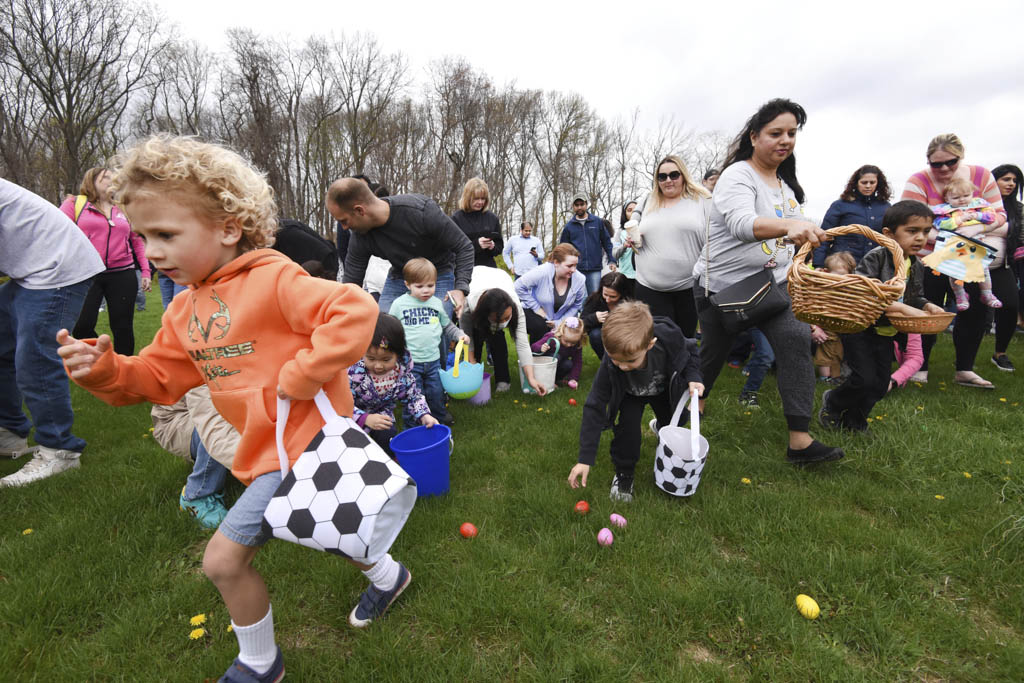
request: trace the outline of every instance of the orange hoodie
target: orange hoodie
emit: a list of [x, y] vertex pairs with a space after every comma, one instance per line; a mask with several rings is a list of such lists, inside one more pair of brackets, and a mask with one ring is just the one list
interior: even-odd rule
[[263, 248], [243, 254], [173, 300], [152, 343], [133, 358], [109, 351], [100, 357], [88, 376], [74, 381], [110, 405], [124, 405], [147, 401], [172, 405], [190, 389], [206, 382], [217, 410], [241, 435], [231, 473], [247, 485], [260, 474], [280, 470], [275, 439], [277, 386], [299, 401], [293, 402], [285, 435], [285, 446], [293, 464], [324, 423], [312, 399], [322, 386], [338, 414], [352, 416], [353, 404], [346, 369], [364, 356], [376, 325], [379, 310], [371, 297], [358, 287], [315, 278], [279, 252]]

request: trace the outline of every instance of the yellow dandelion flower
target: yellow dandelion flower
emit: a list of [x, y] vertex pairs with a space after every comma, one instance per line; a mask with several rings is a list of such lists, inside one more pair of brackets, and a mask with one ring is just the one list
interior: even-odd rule
[[1004, 476], [1003, 479], [1005, 481], [1010, 481], [1010, 477], [1008, 476]]
[[518, 404], [519, 403], [518, 400], [514, 399], [513, 402], [514, 404]]
[[206, 623], [207, 619], [205, 613], [201, 613], [194, 616], [190, 619], [190, 625], [195, 626], [200, 626], [205, 623]]
[[229, 624], [226, 628], [226, 632], [230, 633], [233, 632], [233, 625]]
[[921, 388], [923, 387], [923, 384], [919, 382], [915, 382], [916, 387]]
[[201, 638], [206, 635], [206, 630], [203, 628], [196, 628], [191, 631], [189, 635], [189, 640], [196, 640]]
[[867, 419], [866, 417], [866, 422], [871, 423], [873, 423], [874, 419], [870, 417], [868, 417]]
[[920, 405], [916, 407], [917, 410], [922, 411], [924, 410], [924, 406]]
[[25, 528], [27, 529], [23, 530], [22, 534], [27, 536], [28, 535], [32, 534], [34, 530], [31, 528]]
[[746, 485], [750, 485], [752, 483], [750, 479], [746, 477], [742, 477], [744, 478], [741, 478], [741, 483]]
[[937, 494], [934, 496], [936, 500], [944, 500], [945, 498], [944, 496], [940, 494]]
[[752, 414], [751, 411], [746, 411], [745, 410], [744, 415], [748, 415], [748, 416]]
[[538, 408], [537, 411], [539, 412], [543, 412], [544, 409], [542, 408]]
[[1014, 407], [1020, 406], [1018, 402], [1014, 402], [1010, 405]]
[[145, 438], [150, 438], [150, 434], [146, 433], [142, 435], [142, 438], [147, 439]]
[[1012, 461], [1010, 460], [1004, 460], [1002, 464], [1007, 465], [1013, 464], [1012, 463]]
[[154, 428], [152, 427], [150, 427], [149, 430], [150, 433], [153, 433], [154, 432]]
[[1000, 397], [999, 400], [1001, 402], [1006, 403], [1007, 401], [1008, 400], [1004, 397]]
[[966, 471], [962, 473], [964, 477], [969, 479], [973, 477], [972, 476], [970, 472], [966, 472]]
[[939, 389], [941, 391], [946, 391], [946, 387], [944, 386], [940, 386]]

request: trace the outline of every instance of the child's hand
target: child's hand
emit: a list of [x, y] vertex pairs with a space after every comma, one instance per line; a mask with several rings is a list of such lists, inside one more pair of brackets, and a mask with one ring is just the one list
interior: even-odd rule
[[549, 343], [545, 342], [541, 347], [541, 352], [543, 353], [548, 351], [549, 347]]
[[381, 430], [387, 430], [392, 427], [394, 420], [393, 416], [385, 414], [369, 414], [365, 421], [365, 425], [374, 431]]
[[436, 419], [428, 413], [423, 416], [420, 420], [421, 424], [425, 427], [430, 428], [440, 423]]
[[828, 340], [828, 334], [823, 329], [816, 325], [811, 325], [811, 334], [812, 340], [816, 343], [821, 344]]
[[595, 315], [599, 323], [603, 324], [605, 322], [609, 312], [607, 311], [599, 311]]
[[468, 347], [471, 343], [471, 339], [468, 335], [462, 334], [458, 339], [458, 341], [460, 341], [464, 343], [464, 345]]
[[946, 312], [941, 307], [933, 303], [929, 302], [924, 305], [923, 310], [925, 313], [932, 314], [940, 314]]
[[571, 488], [586, 487], [590, 468], [590, 465], [582, 464], [577, 463], [571, 470], [568, 478], [568, 482]]
[[703, 393], [705, 389], [704, 385], [699, 382], [690, 382], [688, 386], [689, 390], [694, 396], [694, 398], [699, 398]]
[[294, 400], [294, 397], [290, 396], [279, 384], [277, 390], [277, 395], [279, 399], [286, 400]]
[[63, 360], [65, 365], [73, 378], [79, 378], [87, 376], [91, 371], [94, 364], [112, 345], [109, 335], [104, 334], [99, 337], [95, 346], [76, 339], [65, 329], [61, 329], [56, 335], [56, 339], [60, 345], [57, 352]]

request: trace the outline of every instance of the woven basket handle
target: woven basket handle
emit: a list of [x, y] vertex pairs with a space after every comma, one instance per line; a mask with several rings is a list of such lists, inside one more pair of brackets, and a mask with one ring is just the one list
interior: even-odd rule
[[[902, 249], [896, 241], [866, 226], [858, 224], [850, 224], [850, 225], [832, 228], [825, 231], [827, 240], [832, 240], [837, 236], [849, 234], [859, 234], [888, 249], [892, 255], [895, 267], [895, 274], [893, 279], [901, 282], [907, 278], [907, 272], [906, 263]], [[799, 249], [793, 260], [794, 269], [798, 263], [806, 263], [814, 248], [810, 242], [805, 242]]]

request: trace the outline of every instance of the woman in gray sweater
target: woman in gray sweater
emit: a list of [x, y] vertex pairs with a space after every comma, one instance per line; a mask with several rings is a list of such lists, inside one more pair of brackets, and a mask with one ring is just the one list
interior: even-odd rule
[[[794, 151], [797, 132], [807, 120], [802, 106], [785, 99], [774, 99], [764, 105], [750, 118], [731, 146], [724, 169], [715, 188], [705, 249], [694, 270], [694, 294], [702, 331], [701, 362], [705, 388], [701, 408], [727, 358], [734, 335], [725, 329], [718, 308], [711, 303], [710, 296], [768, 268], [785, 293], [786, 275], [793, 256], [793, 246], [809, 242], [817, 246], [825, 236], [822, 230], [802, 216], [804, 193], [796, 177]], [[814, 441], [808, 432], [813, 408], [815, 385], [809, 325], [796, 320], [789, 306], [757, 326], [767, 337], [776, 355], [778, 385], [789, 432], [788, 462], [802, 464], [843, 458], [843, 450]]]

